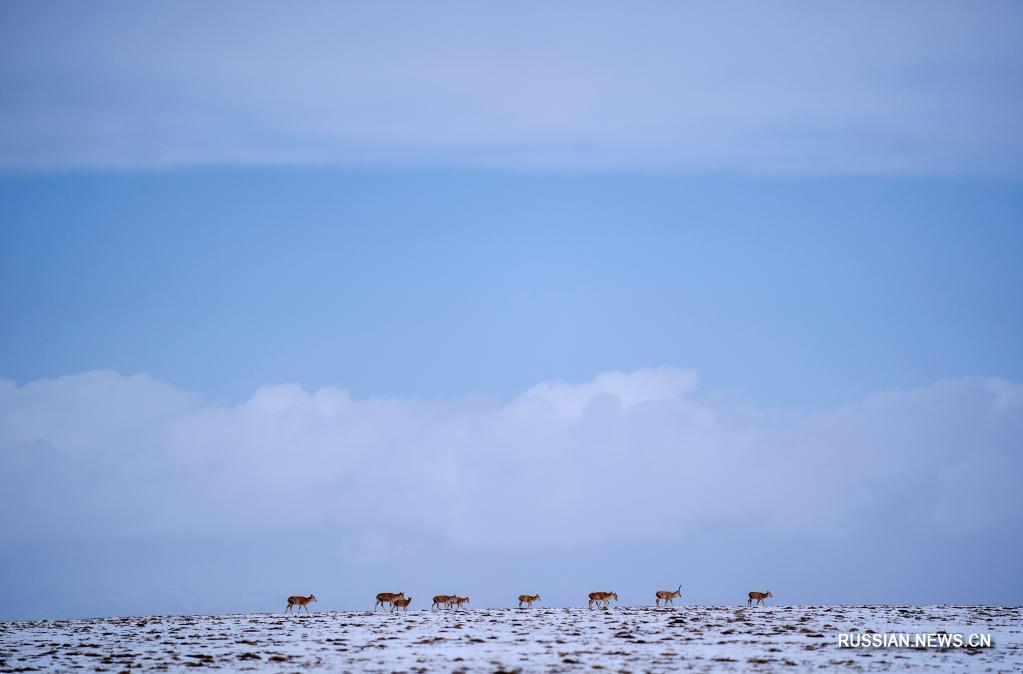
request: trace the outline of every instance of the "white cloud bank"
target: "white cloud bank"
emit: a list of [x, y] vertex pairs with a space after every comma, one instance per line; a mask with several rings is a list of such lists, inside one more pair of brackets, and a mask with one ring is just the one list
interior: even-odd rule
[[98, 371], [20, 385], [0, 378], [0, 533], [6, 536], [191, 532], [232, 533], [335, 524], [367, 528], [406, 527], [437, 534], [462, 547], [569, 546], [667, 534], [692, 521], [842, 537], [871, 518], [942, 531], [980, 530], [1019, 520], [1023, 510], [1016, 483], [1023, 467], [1023, 385], [996, 379], [959, 379], [907, 391], [887, 391], [836, 409], [806, 412], [738, 408], [700, 398], [692, 371], [658, 367], [629, 373], [605, 373], [585, 383], [543, 382], [507, 403], [480, 398], [442, 400], [354, 399], [343, 389], [326, 388], [310, 393], [295, 385], [264, 386], [245, 402], [231, 407], [143, 376]]
[[571, 169], [653, 169], [750, 172], [1015, 173], [1023, 171], [1022, 6], [1014, 2], [560, 2], [302, 3], [301, 7], [259, 2], [73, 3], [3, 2], [0, 20], [0, 167], [20, 169], [276, 164], [363, 166], [425, 165]]

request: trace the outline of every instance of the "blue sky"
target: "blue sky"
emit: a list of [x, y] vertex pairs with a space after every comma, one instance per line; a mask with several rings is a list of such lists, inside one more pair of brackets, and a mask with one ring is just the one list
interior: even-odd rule
[[813, 407], [852, 401], [876, 389], [927, 384], [939, 378], [973, 375], [1019, 378], [1023, 268], [1019, 262], [1023, 197], [1015, 182], [909, 178], [759, 178], [629, 174], [570, 175], [490, 172], [351, 172], [321, 169], [210, 169], [167, 173], [9, 176], [0, 183], [5, 212], [2, 310], [11, 319], [3, 335], [0, 371], [19, 381], [107, 367], [128, 373], [146, 371], [163, 380], [236, 403], [263, 383], [298, 382], [310, 388], [340, 383], [360, 396], [513, 395], [548, 378], [586, 379], [600, 372], [663, 364], [697, 366], [706, 385], [745, 396], [757, 404]]
[[305, 3], [301, 12], [265, 4], [42, 3], [4, 3], [0, 13], [0, 617], [277, 609], [279, 596], [315, 590], [325, 608], [360, 608], [378, 590], [469, 593], [484, 607], [530, 591], [564, 606], [595, 589], [617, 589], [627, 603], [643, 603], [654, 587], [684, 585], [688, 602], [732, 603], [751, 589], [771, 589], [781, 602], [1021, 603], [1023, 508], [1013, 481], [1023, 467], [1023, 93], [1022, 12], [1016, 3], [622, 4]]

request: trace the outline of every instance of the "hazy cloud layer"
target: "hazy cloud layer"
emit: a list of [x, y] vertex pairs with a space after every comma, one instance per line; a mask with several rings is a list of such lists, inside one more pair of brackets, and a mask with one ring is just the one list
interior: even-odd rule
[[6, 2], [0, 16], [0, 168], [187, 166], [209, 164], [441, 165], [573, 169], [666, 169], [757, 172], [952, 172], [1019, 173], [1023, 165], [1023, 57], [1018, 47], [1023, 8], [1014, 2], [548, 3], [304, 3], [299, 7], [268, 3]]
[[732, 522], [748, 529], [841, 538], [868, 519], [896, 519], [938, 536], [985, 530], [1019, 521], [1023, 508], [1015, 484], [1023, 466], [1023, 385], [998, 379], [952, 379], [919, 389], [881, 392], [853, 404], [815, 412], [751, 409], [701, 395], [692, 371], [656, 367], [629, 373], [606, 373], [584, 383], [546, 382], [505, 403], [481, 397], [446, 400], [354, 399], [345, 390], [327, 387], [311, 393], [296, 385], [264, 386], [238, 406], [227, 406], [144, 376], [98, 371], [19, 385], [0, 379], [0, 532], [6, 537], [252, 532], [292, 527], [345, 527], [365, 530], [370, 549], [375, 529], [398, 527], [440, 536], [461, 548], [577, 546], [671, 534], [689, 522]]

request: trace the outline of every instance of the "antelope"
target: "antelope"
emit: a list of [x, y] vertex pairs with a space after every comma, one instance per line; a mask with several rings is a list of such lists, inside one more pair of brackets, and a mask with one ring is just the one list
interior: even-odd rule
[[412, 597], [410, 596], [406, 598], [402, 596], [394, 597], [391, 602], [392, 606], [391, 611], [394, 612], [401, 608], [407, 613], [408, 605], [412, 602]]
[[439, 606], [442, 608], [446, 605], [449, 609], [454, 598], [454, 595], [438, 595], [433, 597], [433, 606], [431, 607], [431, 611]]
[[456, 595], [451, 597], [448, 606], [450, 607], [454, 606], [459, 607], [469, 602], [470, 600], [468, 596], [464, 597], [460, 597]]
[[758, 605], [764, 600], [770, 597], [773, 597], [773, 595], [770, 591], [764, 592], [760, 592], [752, 591], [748, 593], [748, 605], [753, 605], [753, 602], [755, 599]]
[[607, 609], [610, 600], [619, 600], [618, 595], [614, 592], [594, 592], [589, 594], [589, 602], [588, 607], [591, 608], [595, 602], [599, 608], [602, 602]]
[[402, 598], [405, 596], [403, 592], [394, 593], [384, 592], [376, 595], [376, 602], [374, 606], [375, 611], [378, 605], [382, 608], [385, 604], [392, 604], [393, 601], [398, 598]]
[[528, 608], [531, 608], [533, 602], [542, 600], [540, 594], [534, 595], [520, 595], [518, 599], [519, 603], [519, 607], [520, 609], [525, 602]]
[[292, 596], [288, 597], [285, 613], [288, 613], [294, 605], [305, 609], [308, 614], [308, 609], [307, 604], [318, 601], [312, 593], [308, 597], [300, 596]]
[[659, 606], [659, 601], [664, 600], [666, 607], [670, 602], [673, 607], [673, 599], [681, 596], [681, 584], [677, 591], [664, 590], [658, 591], [656, 593], [655, 605]]

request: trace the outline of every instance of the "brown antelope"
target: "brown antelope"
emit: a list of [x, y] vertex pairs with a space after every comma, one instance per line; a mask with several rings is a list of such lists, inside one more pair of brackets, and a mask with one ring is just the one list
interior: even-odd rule
[[464, 597], [460, 597], [455, 595], [451, 597], [450, 596], [449, 607], [462, 607], [464, 604], [469, 603], [470, 600], [468, 596]]
[[453, 600], [455, 596], [453, 595], [438, 595], [433, 597], [433, 604], [430, 610], [432, 610], [438, 607], [444, 608], [446, 605], [449, 609]]
[[393, 598], [391, 602], [392, 606], [391, 611], [394, 612], [400, 608], [407, 612], [408, 606], [412, 600], [412, 596], [406, 598], [404, 597], [397, 597]]
[[591, 608], [595, 602], [599, 608], [602, 602], [607, 609], [610, 600], [619, 600], [618, 595], [614, 592], [594, 592], [589, 594], [589, 602], [588, 607]]
[[754, 599], [758, 605], [763, 601], [768, 598], [773, 596], [770, 591], [765, 592], [761, 592], [751, 591], [748, 595], [748, 605], [753, 605]]
[[673, 607], [673, 599], [681, 596], [681, 584], [676, 591], [665, 590], [657, 591], [656, 594], [655, 605], [660, 606], [659, 601], [664, 600], [666, 606], [670, 603]]
[[402, 598], [405, 596], [403, 592], [396, 593], [384, 592], [376, 595], [376, 602], [374, 606], [375, 611], [378, 605], [382, 608], [385, 604], [391, 604], [397, 598]]
[[534, 595], [520, 595], [518, 599], [519, 603], [519, 607], [520, 609], [525, 602], [528, 608], [531, 608], [533, 602], [542, 600], [540, 594]]
[[294, 605], [304, 609], [309, 613], [307, 604], [318, 601], [312, 593], [308, 597], [300, 596], [292, 596], [288, 597], [285, 613], [288, 613]]

